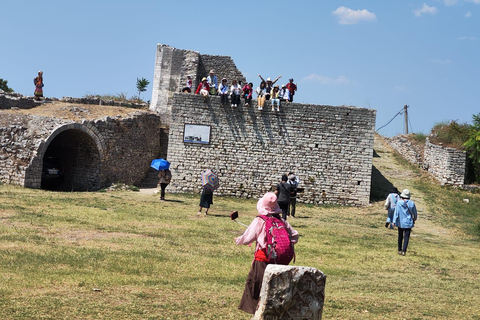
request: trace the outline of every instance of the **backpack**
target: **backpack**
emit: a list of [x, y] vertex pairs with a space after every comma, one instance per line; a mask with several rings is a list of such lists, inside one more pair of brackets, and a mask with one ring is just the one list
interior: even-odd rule
[[163, 177], [166, 182], [169, 183], [170, 183], [171, 179], [172, 179], [172, 175], [170, 170], [166, 170], [164, 177]]
[[293, 244], [291, 243], [289, 234], [287, 230], [284, 222], [280, 219], [270, 216], [259, 215], [258, 217], [264, 220], [265, 222], [266, 239], [267, 247], [263, 249], [266, 256], [269, 260], [268, 263], [280, 264], [283, 265], [288, 265], [295, 255], [294, 250]]

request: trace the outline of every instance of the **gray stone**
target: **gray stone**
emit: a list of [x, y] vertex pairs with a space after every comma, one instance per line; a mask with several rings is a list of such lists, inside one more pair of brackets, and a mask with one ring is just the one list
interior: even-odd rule
[[260, 300], [255, 314], [252, 320], [280, 320], [284, 319], [303, 320], [318, 320], [322, 319], [322, 315], [325, 296], [325, 288], [326, 276], [320, 270], [309, 267], [274, 265], [268, 265], [265, 272], [260, 295]]

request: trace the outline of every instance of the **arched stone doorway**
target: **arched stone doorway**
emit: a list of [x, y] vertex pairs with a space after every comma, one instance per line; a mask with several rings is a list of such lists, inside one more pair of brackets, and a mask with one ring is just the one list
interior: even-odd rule
[[30, 173], [37, 178], [41, 182], [31, 187], [57, 191], [90, 191], [97, 190], [103, 187], [102, 170], [103, 155], [105, 146], [99, 134], [80, 124], [75, 123], [63, 126], [55, 131], [39, 149], [37, 160], [32, 162], [38, 165], [32, 165]]

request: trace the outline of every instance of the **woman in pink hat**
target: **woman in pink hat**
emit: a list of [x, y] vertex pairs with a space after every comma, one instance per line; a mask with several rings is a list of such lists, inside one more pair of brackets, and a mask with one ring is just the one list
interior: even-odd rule
[[268, 243], [266, 225], [271, 223], [266, 220], [272, 221], [277, 226], [286, 230], [293, 250], [293, 244], [297, 243], [298, 239], [298, 232], [292, 228], [290, 224], [279, 216], [282, 211], [278, 205], [277, 200], [277, 196], [272, 192], [268, 192], [257, 202], [257, 208], [259, 215], [252, 222], [242, 236], [235, 238], [235, 242], [240, 245], [251, 245], [255, 240], [256, 244], [255, 253], [251, 268], [247, 278], [245, 289], [239, 307], [239, 309], [251, 314], [255, 313], [260, 296], [261, 287], [265, 270], [268, 264], [272, 263], [271, 258], [267, 256], [267, 247]]

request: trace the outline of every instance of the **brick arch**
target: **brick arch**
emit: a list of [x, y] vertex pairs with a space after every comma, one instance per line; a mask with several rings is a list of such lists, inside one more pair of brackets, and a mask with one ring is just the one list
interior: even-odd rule
[[[71, 123], [60, 127], [54, 130], [45, 141], [40, 144], [38, 148], [36, 157], [31, 161], [31, 165], [27, 169], [25, 183], [26, 187], [49, 189], [63, 191], [80, 191], [97, 190], [101, 188], [103, 183], [102, 178], [102, 164], [105, 157], [106, 145], [104, 140], [96, 128], [87, 126], [77, 123]], [[61, 181], [52, 181], [48, 175], [42, 175], [44, 166], [52, 162], [52, 161], [59, 164], [63, 173]]]

